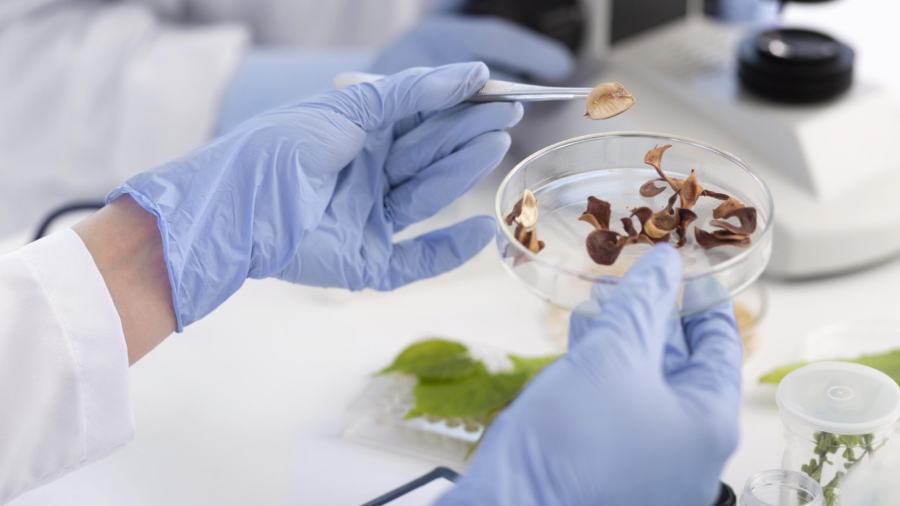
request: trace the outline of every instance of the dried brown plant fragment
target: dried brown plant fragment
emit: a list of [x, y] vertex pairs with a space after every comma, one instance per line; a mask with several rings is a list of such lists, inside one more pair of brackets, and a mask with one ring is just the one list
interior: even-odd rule
[[608, 266], [614, 264], [626, 244], [626, 238], [617, 232], [610, 230], [596, 229], [587, 236], [586, 243], [588, 254], [595, 263]]
[[635, 102], [634, 97], [619, 83], [613, 82], [611, 83], [603, 83], [595, 87], [589, 94], [586, 100], [586, 107], [587, 111], [584, 117], [595, 120], [605, 120], [616, 116], [628, 110]]
[[689, 177], [684, 182], [681, 188], [680, 194], [681, 196], [681, 208], [691, 210], [696, 203], [698, 201], [704, 190], [700, 185], [695, 171], [692, 171]]
[[[721, 219], [714, 219], [709, 223], [714, 227], [725, 229], [731, 234], [749, 236], [755, 232], [757, 225], [757, 212], [755, 208], [751, 207], [742, 207], [730, 211], [721, 215]], [[736, 226], [726, 220], [731, 218], [737, 218], [740, 224], [739, 226]]]
[[679, 237], [676, 248], [680, 249], [686, 245], [687, 237], [687, 230], [690, 224], [698, 218], [697, 214], [691, 210], [680, 208], [676, 210], [676, 212], [678, 219], [678, 224], [676, 228], [676, 231]]
[[609, 202], [590, 196], [589, 195], [587, 209], [581, 216], [579, 220], [588, 222], [597, 229], [602, 229], [607, 230], [610, 228], [611, 206]]
[[715, 233], [710, 233], [697, 227], [694, 227], [696, 242], [703, 248], [708, 250], [716, 247], [725, 246], [733, 246], [743, 248], [749, 247], [751, 243], [750, 237], [739, 235], [726, 235], [718, 233], [724, 231], [718, 231]]
[[537, 234], [536, 229], [529, 230], [520, 224], [517, 227], [515, 234], [517, 240], [530, 251], [536, 254], [545, 248], [545, 242], [537, 240]]
[[527, 228], [534, 226], [538, 220], [538, 201], [530, 190], [526, 189], [523, 194], [523, 197], [515, 204], [511, 213], [506, 216], [505, 221], [507, 225], [512, 225], [514, 222], [522, 225]]

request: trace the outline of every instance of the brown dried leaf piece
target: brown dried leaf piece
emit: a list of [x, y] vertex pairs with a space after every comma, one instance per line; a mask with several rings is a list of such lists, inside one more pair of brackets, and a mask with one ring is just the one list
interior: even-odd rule
[[538, 218], [538, 201], [530, 190], [525, 189], [523, 196], [515, 205], [511, 213], [506, 216], [505, 221], [507, 225], [511, 225], [515, 222], [520, 224], [527, 228], [534, 226], [537, 222]]
[[697, 214], [688, 209], [678, 208], [676, 212], [678, 219], [678, 223], [676, 230], [679, 236], [679, 239], [675, 248], [681, 248], [686, 245], [687, 237], [687, 230], [690, 224], [698, 218]]
[[621, 219], [624, 228], [628, 237], [635, 237], [639, 235], [639, 234], [635, 228], [631, 217], [623, 217]]
[[662, 180], [663, 180], [676, 192], [681, 189], [681, 185], [677, 183], [674, 179], [666, 175], [663, 171], [661, 165], [662, 158], [665, 151], [673, 146], [669, 144], [661, 147], [656, 147], [648, 152], [645, 156], [644, 163], [654, 167]]
[[679, 194], [675, 193], [670, 198], [666, 207], [658, 212], [652, 214], [650, 218], [643, 223], [643, 233], [653, 240], [657, 242], [664, 240], [668, 240], [670, 232], [676, 229], [678, 222], [678, 218], [674, 208], [674, 204]]
[[[741, 207], [722, 214], [721, 219], [715, 219], [710, 222], [710, 225], [727, 230], [730, 234], [748, 236], [755, 232], [757, 225], [757, 212], [755, 208], [751, 207]], [[736, 226], [726, 221], [724, 221], [730, 218], [736, 218], [740, 221], [740, 226]]]
[[665, 180], [659, 178], [655, 178], [648, 181], [640, 187], [640, 195], [644, 197], [654, 197], [665, 191], [666, 187], [659, 187], [654, 184], [658, 182]]
[[537, 254], [545, 247], [545, 243], [537, 239], [536, 229], [529, 230], [520, 224], [517, 227], [515, 234], [517, 240], [531, 252]]
[[512, 211], [505, 217], [505, 223], [508, 225], [512, 225], [516, 219], [521, 213], [524, 198], [518, 201], [514, 206]]
[[611, 211], [611, 204], [608, 202], [589, 195], [587, 209], [578, 220], [589, 222], [597, 229], [609, 230]]
[[617, 232], [611, 230], [597, 229], [588, 235], [586, 241], [587, 250], [589, 255], [594, 262], [601, 265], [613, 265], [626, 244], [626, 238]]
[[[743, 248], [749, 247], [751, 242], [749, 237], [741, 235], [730, 235], [725, 231], [718, 231], [715, 233], [710, 233], [701, 229], [698, 227], [694, 227], [695, 234], [695, 238], [698, 244], [705, 249], [710, 249], [721, 246], [733, 246]], [[725, 234], [718, 233], [725, 232]]]
[[681, 196], [681, 208], [691, 210], [704, 191], [700, 185], [695, 171], [692, 171], [689, 177], [683, 183], [680, 194]]
[[533, 227], [538, 222], [538, 202], [537, 200], [531, 191], [526, 189], [521, 200], [522, 202], [520, 214], [515, 220], [518, 223], [527, 228]]
[[651, 219], [654, 215], [653, 211], [648, 207], [641, 207], [633, 210], [632, 211], [631, 217], [637, 217], [640, 224], [641, 224], [642, 228], [640, 236], [645, 238], [652, 243], [656, 243], [668, 241], [670, 236], [666, 232], [663, 236], [656, 238], [651, 236], [648, 232], [648, 227], [651, 227], [655, 234], [657, 231], [654, 225], [650, 223]]
[[619, 83], [614, 82], [610, 83], [603, 83], [597, 86], [591, 91], [586, 100], [586, 105], [587, 111], [584, 117], [596, 120], [603, 120], [611, 118], [620, 114], [628, 110], [635, 102], [634, 97]]
[[713, 213], [713, 218], [718, 219], [724, 219], [726, 215], [734, 211], [745, 207], [741, 202], [736, 199], [732, 197], [727, 197], [724, 202], [715, 209]]

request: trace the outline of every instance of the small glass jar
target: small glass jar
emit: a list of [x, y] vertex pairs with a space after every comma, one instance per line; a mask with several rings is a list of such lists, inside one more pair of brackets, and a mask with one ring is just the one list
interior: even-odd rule
[[818, 482], [801, 472], [781, 470], [771, 470], [758, 473], [750, 477], [746, 483], [739, 499], [739, 506], [824, 506], [823, 491]]
[[825, 506], [838, 505], [839, 490], [842, 480], [862, 462], [886, 456], [890, 449], [893, 426], [900, 416], [900, 386], [884, 373], [862, 365], [839, 362], [822, 362], [800, 368], [787, 375], [780, 384], [776, 396], [783, 425], [783, 470], [803, 472], [821, 485]]

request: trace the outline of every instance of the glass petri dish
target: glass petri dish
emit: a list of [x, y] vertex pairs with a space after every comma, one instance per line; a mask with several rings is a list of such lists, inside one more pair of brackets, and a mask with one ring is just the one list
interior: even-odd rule
[[[652, 246], [636, 245], [626, 247], [613, 266], [595, 264], [587, 254], [585, 240], [593, 227], [578, 219], [585, 210], [589, 195], [607, 201], [612, 205], [611, 229], [623, 232], [620, 219], [631, 215], [629, 209], [644, 206], [657, 210], [664, 208], [672, 192], [668, 190], [653, 198], [641, 197], [639, 187], [657, 175], [653, 168], [643, 164], [645, 154], [656, 146], [673, 145], [664, 155], [662, 166], [669, 177], [686, 178], [694, 169], [703, 188], [729, 195], [757, 209], [757, 228], [751, 237], [752, 244], [746, 248], [727, 246], [706, 250], [697, 245], [691, 229], [686, 247], [679, 249], [683, 263], [684, 280], [679, 305], [682, 317], [699, 312], [731, 299], [751, 285], [763, 273], [771, 254], [773, 202], [766, 184], [742, 162], [731, 154], [693, 140], [662, 134], [623, 132], [583, 136], [552, 145], [526, 158], [509, 173], [499, 188], [495, 204], [497, 222], [496, 241], [504, 267], [530, 290], [546, 301], [561, 308], [591, 316], [598, 314], [606, 297], [624, 274]], [[536, 226], [538, 237], [546, 246], [540, 253], [534, 254], [514, 239], [514, 226], [507, 226], [504, 220], [528, 188], [538, 200], [539, 219]], [[692, 224], [708, 231], [713, 209], [722, 202], [702, 197], [694, 207], [699, 219]]]

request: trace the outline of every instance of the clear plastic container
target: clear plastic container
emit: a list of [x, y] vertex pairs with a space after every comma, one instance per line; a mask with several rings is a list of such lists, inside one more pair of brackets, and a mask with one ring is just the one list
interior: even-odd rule
[[[645, 154], [656, 146], [673, 145], [664, 155], [661, 166], [672, 178], [687, 178], [694, 169], [703, 188], [729, 195], [757, 209], [757, 230], [751, 235], [752, 244], [747, 248], [727, 246], [706, 250], [697, 245], [690, 229], [687, 245], [679, 250], [684, 264], [684, 294], [679, 302], [683, 316], [699, 312], [731, 298], [752, 284], [764, 270], [770, 257], [773, 204], [771, 194], [763, 181], [733, 155], [696, 141], [665, 135], [641, 133], [606, 133], [575, 138], [546, 148], [525, 159], [512, 170], [500, 186], [496, 200], [497, 242], [504, 266], [538, 296], [559, 307], [592, 316], [598, 314], [605, 298], [627, 269], [651, 247], [646, 245], [633, 245], [625, 248], [613, 266], [595, 264], [586, 253], [585, 241], [592, 227], [578, 219], [585, 210], [588, 196], [608, 201], [612, 206], [611, 229], [622, 232], [621, 218], [631, 215], [629, 209], [646, 206], [656, 210], [665, 208], [671, 189], [651, 199], [639, 195], [640, 186], [658, 175], [653, 168], [643, 163]], [[539, 217], [536, 227], [538, 237], [547, 246], [535, 255], [514, 239], [514, 228], [503, 221], [527, 188], [538, 199]], [[693, 207], [699, 218], [693, 225], [711, 231], [712, 211], [721, 201], [704, 197]], [[588, 302], [593, 289], [595, 302]]]
[[739, 506], [825, 506], [821, 485], [806, 474], [794, 471], [778, 470], [770, 470], [758, 473], [750, 477], [746, 483], [739, 499]]
[[800, 368], [787, 375], [781, 382], [777, 390], [776, 399], [783, 424], [783, 469], [802, 472], [821, 484], [826, 506], [837, 505], [841, 481], [861, 463], [889, 455], [894, 424], [900, 417], [900, 387], [888, 376], [874, 369], [856, 364], [837, 362], [822, 362]]

